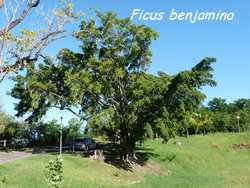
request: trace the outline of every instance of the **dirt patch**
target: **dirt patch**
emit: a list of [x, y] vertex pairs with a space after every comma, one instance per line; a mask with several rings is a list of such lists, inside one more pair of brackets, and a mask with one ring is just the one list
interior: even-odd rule
[[220, 148], [219, 145], [215, 144], [212, 144], [211, 147], [215, 149], [219, 149]]
[[246, 149], [250, 148], [249, 144], [242, 143], [240, 144], [233, 144], [231, 147], [236, 150]]
[[133, 166], [133, 170], [140, 172], [152, 173], [153, 174], [157, 176], [166, 176], [170, 174], [170, 171], [163, 171], [160, 166], [160, 165], [153, 163], [147, 163], [143, 165], [135, 164]]

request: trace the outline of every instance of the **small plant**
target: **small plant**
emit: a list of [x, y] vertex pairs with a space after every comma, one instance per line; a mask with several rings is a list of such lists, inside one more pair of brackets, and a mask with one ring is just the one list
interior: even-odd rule
[[176, 154], [169, 154], [160, 159], [164, 162], [167, 161], [171, 162], [176, 158]]
[[46, 176], [50, 187], [55, 188], [60, 188], [62, 186], [63, 182], [63, 163], [62, 165], [63, 160], [61, 156], [60, 156], [55, 159], [56, 160], [51, 160], [49, 161], [47, 167], [46, 165], [47, 172]]
[[116, 171], [112, 174], [116, 177], [120, 176], [119, 175], [119, 172], [117, 171]]
[[7, 178], [5, 177], [4, 176], [1, 180], [1, 181], [3, 184], [7, 182]]

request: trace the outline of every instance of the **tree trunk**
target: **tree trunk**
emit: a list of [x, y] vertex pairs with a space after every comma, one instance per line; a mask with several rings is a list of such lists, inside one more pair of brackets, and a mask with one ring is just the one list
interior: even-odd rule
[[197, 135], [199, 130], [198, 125], [195, 130], [195, 134]]
[[121, 151], [120, 159], [127, 162], [130, 162], [136, 159], [135, 152], [135, 142], [133, 138], [131, 136], [128, 130], [128, 126], [126, 125], [125, 124], [122, 128], [120, 138]]
[[187, 127], [186, 132], [186, 136], [188, 139], [189, 135], [189, 131]]

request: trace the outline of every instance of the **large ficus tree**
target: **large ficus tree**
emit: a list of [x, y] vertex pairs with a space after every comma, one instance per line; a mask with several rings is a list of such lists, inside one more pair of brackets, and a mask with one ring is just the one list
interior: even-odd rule
[[22, 99], [16, 107], [19, 116], [32, 109], [32, 113], [28, 120], [39, 117], [45, 113], [48, 107], [55, 106], [61, 109], [66, 109], [71, 111], [75, 114], [80, 114], [72, 111], [78, 106], [81, 111], [80, 116], [84, 119], [91, 118], [92, 115], [97, 115], [105, 111], [109, 112], [109, 123], [113, 122], [115, 131], [119, 136], [124, 157], [128, 158], [133, 154], [138, 135], [136, 130], [141, 130], [137, 125], [137, 116], [138, 96], [143, 97], [141, 93], [136, 93], [135, 90], [138, 86], [138, 80], [145, 74], [146, 68], [150, 63], [151, 54], [150, 47], [152, 41], [157, 37], [157, 33], [150, 28], [142, 25], [137, 26], [128, 19], [119, 19], [112, 13], [102, 14], [97, 12], [99, 23], [94, 20], [84, 21], [80, 24], [80, 29], [75, 35], [78, 40], [82, 42], [81, 49], [82, 53], [74, 53], [68, 49], [64, 49], [59, 53], [58, 58], [60, 62], [59, 66], [52, 65], [48, 59], [45, 65], [41, 65], [37, 73], [32, 66], [28, 71], [25, 82], [22, 76], [17, 77], [18, 82], [12, 93], [13, 96]]
[[[81, 23], [79, 31], [75, 32], [75, 37], [81, 44], [79, 53], [73, 52], [69, 49], [62, 49], [58, 55], [58, 62], [54, 63], [49, 58], [37, 67], [29, 65], [26, 76], [18, 76], [15, 78], [16, 84], [12, 92], [12, 96], [20, 100], [16, 107], [18, 117], [29, 113], [28, 121], [32, 121], [40, 119], [50, 107], [56, 107], [62, 110], [68, 110], [83, 120], [88, 121], [88, 127], [90, 131], [98, 130], [100, 132], [119, 141], [121, 148], [121, 158], [128, 160], [133, 159], [135, 155], [136, 142], [144, 139], [146, 135], [150, 135], [154, 134], [164, 138], [166, 140], [174, 136], [174, 128], [177, 123], [181, 121], [179, 116], [175, 117], [172, 110], [178, 113], [177, 109], [181, 108], [185, 111], [191, 110], [199, 105], [203, 98], [199, 88], [211, 82], [211, 64], [214, 60], [208, 58], [201, 62], [192, 70], [172, 76], [162, 73], [156, 76], [148, 74], [146, 70], [151, 62], [151, 53], [150, 46], [153, 40], [157, 38], [157, 33], [147, 26], [133, 24], [130, 19], [118, 19], [115, 14], [109, 12], [105, 14], [96, 11], [98, 20], [92, 19]], [[194, 97], [193, 101], [190, 98]]]

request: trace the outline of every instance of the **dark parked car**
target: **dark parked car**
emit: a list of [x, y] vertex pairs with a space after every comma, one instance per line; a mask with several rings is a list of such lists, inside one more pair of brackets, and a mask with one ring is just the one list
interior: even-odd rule
[[74, 150], [82, 150], [87, 151], [96, 149], [96, 144], [95, 140], [89, 137], [84, 137], [86, 138], [77, 138], [74, 140], [73, 147]]
[[[19, 148], [23, 147], [27, 147], [29, 143], [29, 140], [27, 139], [19, 139], [15, 138], [14, 140], [13, 138], [9, 144], [11, 147]], [[8, 146], [8, 143], [7, 144]]]

